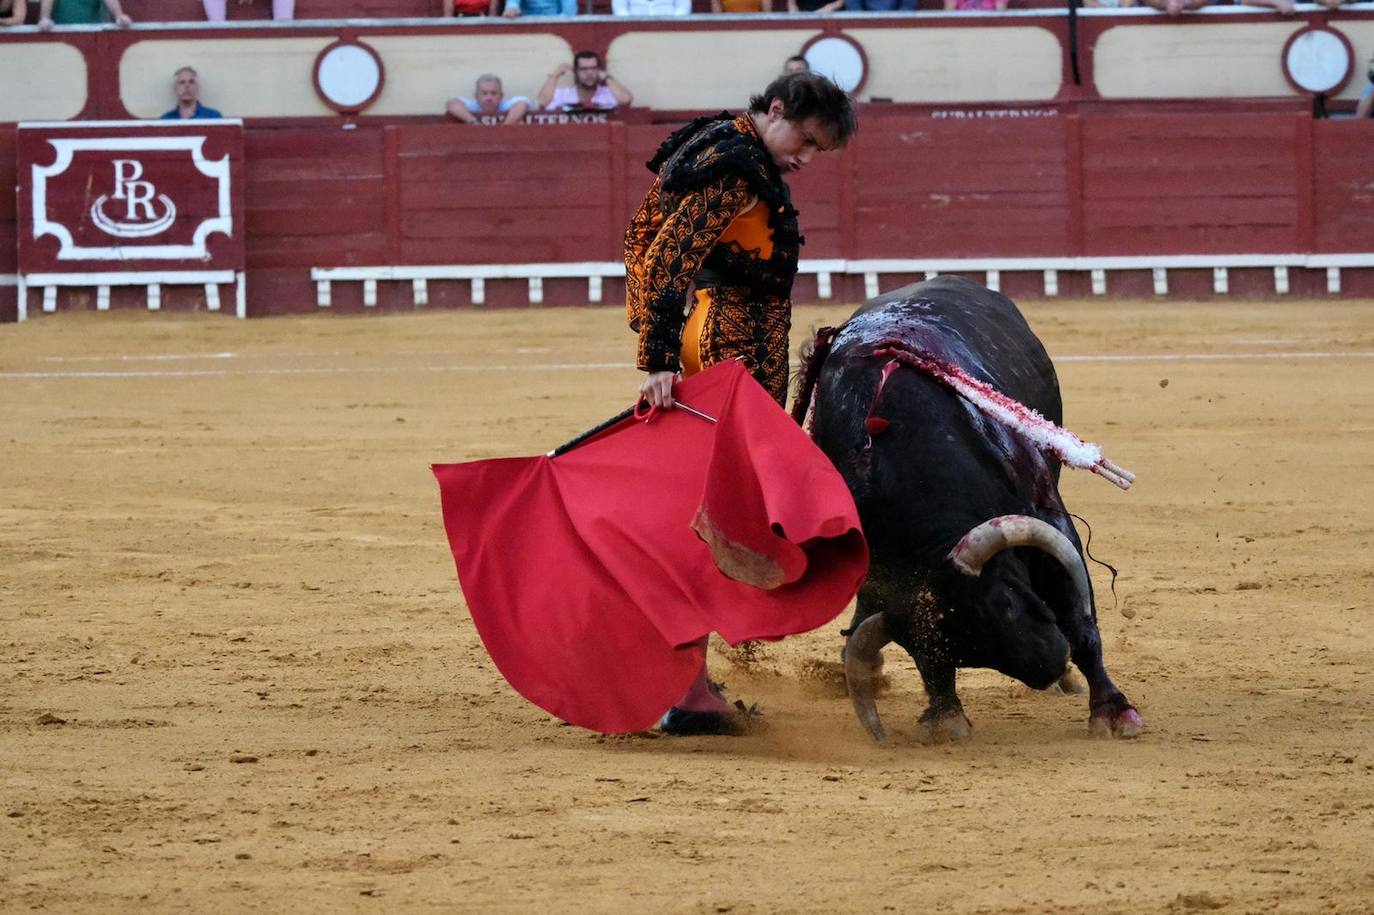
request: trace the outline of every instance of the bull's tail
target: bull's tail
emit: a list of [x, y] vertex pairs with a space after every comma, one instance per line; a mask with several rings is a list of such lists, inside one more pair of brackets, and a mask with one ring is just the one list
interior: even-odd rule
[[799, 426], [804, 426], [810, 412], [816, 384], [822, 366], [829, 353], [839, 328], [826, 326], [819, 329], [813, 340], [804, 345], [801, 354], [801, 365], [798, 375], [798, 384], [792, 410], [792, 416]]

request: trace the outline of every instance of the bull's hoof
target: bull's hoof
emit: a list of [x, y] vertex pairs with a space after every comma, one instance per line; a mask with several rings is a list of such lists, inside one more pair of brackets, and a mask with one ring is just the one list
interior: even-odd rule
[[929, 709], [920, 717], [917, 738], [922, 743], [928, 745], [955, 742], [965, 740], [972, 736], [972, 723], [960, 708], [954, 708], [939, 712]]
[[1137, 737], [1143, 729], [1143, 722], [1137, 710], [1129, 705], [1123, 709], [1093, 714], [1090, 718], [1089, 727], [1090, 735], [1094, 737], [1112, 737], [1125, 739]]

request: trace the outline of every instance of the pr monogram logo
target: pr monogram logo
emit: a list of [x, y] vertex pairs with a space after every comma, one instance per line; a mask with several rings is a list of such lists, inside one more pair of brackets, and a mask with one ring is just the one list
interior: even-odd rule
[[[145, 166], [137, 159], [115, 159], [111, 162], [114, 172], [114, 191], [112, 195], [100, 195], [89, 209], [93, 223], [105, 233], [118, 238], [147, 238], [163, 232], [175, 221], [177, 210], [173, 201], [164, 194], [157, 194], [154, 183], [142, 179]], [[124, 201], [124, 212], [122, 220], [110, 217], [105, 211], [105, 204], [111, 200]], [[162, 211], [160, 216], [154, 204], [154, 194]]]

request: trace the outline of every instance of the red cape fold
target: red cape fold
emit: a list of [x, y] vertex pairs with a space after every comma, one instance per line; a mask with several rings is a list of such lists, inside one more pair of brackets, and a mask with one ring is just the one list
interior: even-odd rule
[[868, 556], [852, 496], [827, 458], [737, 361], [730, 360], [679, 383], [673, 396], [718, 420], [715, 424], [679, 409], [656, 413], [648, 422], [627, 419], [559, 457], [537, 456], [435, 466], [446, 530], [464, 594], [480, 636], [498, 669], [522, 696], [563, 720], [605, 733], [647, 729], [686, 691], [703, 661], [699, 638], [714, 630], [732, 644], [751, 639], [774, 639], [815, 629], [836, 617], [856, 592], [867, 570]]

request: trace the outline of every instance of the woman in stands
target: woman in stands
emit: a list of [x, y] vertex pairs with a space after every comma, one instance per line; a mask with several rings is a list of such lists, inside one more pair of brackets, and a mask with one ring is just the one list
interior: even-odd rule
[[[752, 99], [749, 110], [737, 116], [724, 114], [699, 118], [671, 135], [648, 164], [656, 177], [624, 236], [629, 326], [639, 334], [638, 367], [647, 374], [639, 393], [651, 406], [672, 407], [674, 381], [721, 361], [738, 357], [781, 405], [785, 403], [788, 374], [788, 336], [791, 318], [790, 292], [797, 268], [801, 239], [785, 176], [805, 166], [815, 154], [840, 149], [857, 129], [856, 113], [850, 98], [823, 75], [803, 72], [782, 76]], [[711, 687], [704, 664], [693, 687], [660, 722], [664, 733], [739, 733], [745, 723]], [[690, 285], [696, 288], [690, 304], [685, 297]]]
[[[227, 0], [202, 0], [208, 21], [225, 21], [227, 17]], [[271, 0], [272, 14], [274, 20], [293, 20], [294, 14], [295, 0]], [[240, 5], [248, 5], [253, 0], [238, 0]]]

